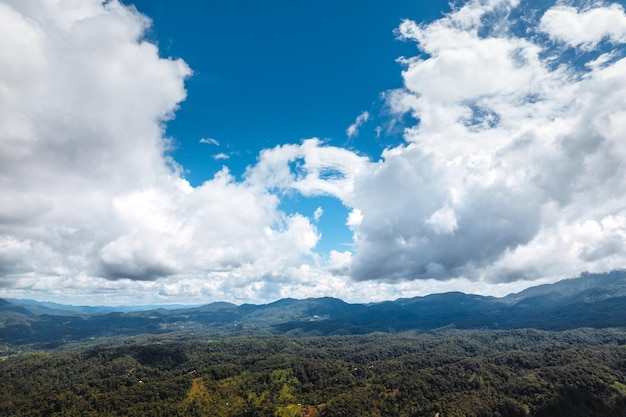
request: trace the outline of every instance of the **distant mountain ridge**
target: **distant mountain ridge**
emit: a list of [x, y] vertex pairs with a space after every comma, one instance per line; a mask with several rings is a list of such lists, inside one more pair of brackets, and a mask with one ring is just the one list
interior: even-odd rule
[[66, 315], [71, 315], [75, 314], [84, 315], [103, 314], [117, 312], [127, 312], [152, 310], [161, 308], [170, 309], [175, 309], [192, 308], [193, 306], [179, 304], [162, 306], [162, 305], [121, 306], [79, 306], [63, 304], [51, 302], [45, 302], [29, 299], [16, 299], [8, 298], [3, 301], [20, 305], [37, 314]]
[[266, 305], [237, 305], [221, 302], [195, 307], [126, 311], [111, 311], [104, 307], [77, 307], [17, 300], [0, 300], [0, 342], [9, 345], [36, 344], [46, 347], [54, 347], [69, 341], [78, 341], [104, 337], [129, 336], [144, 334], [176, 333], [222, 337], [242, 335], [286, 334], [293, 336], [344, 335], [377, 332], [427, 331], [447, 327], [463, 329], [499, 329], [532, 328], [548, 330], [562, 330], [583, 327], [622, 327], [626, 322], [626, 270], [600, 274], [584, 274], [579, 277], [529, 288], [523, 291], [500, 298], [453, 292], [367, 304], [350, 304], [336, 298], [282, 299]]
[[528, 288], [518, 293], [508, 295], [502, 299], [507, 303], [514, 304], [522, 300], [527, 300], [535, 297], [550, 296], [560, 300], [577, 297], [581, 299], [585, 297], [592, 297], [596, 299], [602, 299], [626, 296], [626, 272], [621, 270], [603, 274], [596, 274], [584, 273], [578, 278], [565, 279], [552, 284], [546, 284]]

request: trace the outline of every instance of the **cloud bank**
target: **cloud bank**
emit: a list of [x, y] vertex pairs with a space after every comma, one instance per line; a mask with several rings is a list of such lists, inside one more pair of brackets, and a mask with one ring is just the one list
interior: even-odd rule
[[[413, 116], [415, 124], [404, 131], [405, 144], [387, 150], [375, 161], [314, 138], [263, 150], [239, 181], [225, 168], [196, 188], [182, 177], [183, 169], [167, 154], [171, 146], [163, 128], [186, 96], [184, 81], [193, 73], [183, 60], [159, 57], [158, 48], [143, 38], [150, 19], [115, 1], [4, 1], [0, 2], [0, 229], [0, 286], [7, 294], [72, 298], [99, 303], [220, 300], [260, 302], [286, 296], [300, 297], [330, 295], [361, 301], [456, 289], [485, 293], [521, 288], [536, 280], [552, 280], [586, 271], [602, 271], [624, 267], [626, 227], [626, 58], [626, 16], [621, 5], [596, 3], [556, 4], [539, 14], [529, 12], [522, 0], [469, 1], [433, 23], [402, 22], [396, 36], [417, 45], [415, 57], [400, 57], [404, 87], [382, 94], [392, 117]], [[335, 197], [352, 211], [346, 221], [353, 233], [353, 247], [321, 255], [314, 250], [322, 236], [313, 218], [280, 210], [281, 199], [290, 193]], [[352, 137], [369, 116], [363, 112], [346, 133]]]
[[[363, 217], [355, 231], [357, 248], [351, 272], [354, 279], [397, 280], [459, 277], [496, 282], [574, 274], [586, 270], [604, 270], [624, 267], [625, 203], [620, 196], [624, 188], [624, 96], [626, 84], [623, 41], [625, 16], [622, 6], [593, 4], [580, 8], [555, 5], [521, 34], [514, 33], [515, 19], [532, 19], [515, 13], [520, 1], [472, 1], [428, 26], [405, 20], [398, 30], [399, 37], [416, 42], [420, 55], [402, 59], [405, 88], [389, 93], [389, 104], [396, 113], [410, 113], [418, 122], [405, 132], [406, 145], [386, 151], [381, 162], [355, 185], [355, 203]], [[576, 54], [579, 62], [565, 60], [569, 52]], [[595, 21], [593, 30], [587, 30], [591, 20]]]
[[183, 60], [161, 58], [156, 47], [142, 38], [151, 21], [131, 8], [114, 1], [71, 2], [7, 1], [0, 3], [0, 123], [2, 127], [0, 155], [0, 268], [2, 286], [72, 293], [117, 287], [107, 283], [118, 280], [117, 288], [134, 285], [130, 281], [148, 282], [173, 277], [172, 285], [158, 284], [159, 291], [172, 293], [187, 276], [231, 288], [267, 277], [281, 277], [302, 266], [301, 256], [309, 256], [319, 237], [315, 227], [302, 215], [287, 216], [277, 209], [279, 199], [261, 186], [235, 182], [226, 168], [197, 188], [192, 188], [181, 176], [181, 168], [166, 155], [171, 143], [164, 135], [164, 126], [185, 96], [184, 80], [192, 73]]

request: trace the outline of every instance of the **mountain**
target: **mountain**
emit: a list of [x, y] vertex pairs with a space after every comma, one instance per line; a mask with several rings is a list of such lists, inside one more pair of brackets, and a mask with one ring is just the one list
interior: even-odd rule
[[152, 310], [160, 308], [170, 309], [177, 309], [188, 308], [191, 306], [185, 305], [173, 305], [159, 306], [153, 305], [131, 306], [81, 306], [67, 305], [50, 302], [45, 302], [29, 299], [9, 299], [4, 300], [10, 303], [17, 304], [25, 307], [33, 313], [38, 314], [63, 315], [72, 315], [76, 314], [81, 315], [103, 314], [115, 312], [129, 312], [145, 310]]
[[22, 306], [16, 305], [0, 298], [0, 314], [14, 314], [26, 316], [33, 316], [34, 314], [28, 309]]
[[569, 299], [573, 300], [577, 299], [581, 301], [591, 301], [626, 296], [626, 271], [614, 271], [604, 274], [597, 274], [583, 273], [579, 278], [567, 279], [552, 284], [548, 284], [531, 287], [518, 293], [509, 295], [503, 298], [503, 301], [510, 304], [515, 304], [521, 301], [531, 302], [533, 300], [539, 301], [540, 299], [549, 300], [560, 302]]
[[626, 271], [614, 271], [606, 274], [584, 274], [577, 278], [534, 287], [500, 298], [452, 292], [369, 304], [350, 304], [336, 298], [284, 299], [265, 305], [237, 305], [221, 302], [195, 307], [126, 311], [112, 311], [102, 307], [76, 307], [17, 300], [0, 300], [0, 343], [11, 345], [34, 344], [41, 347], [54, 347], [69, 341], [82, 341], [105, 337], [134, 336], [142, 334], [202, 335], [214, 337], [281, 334], [298, 335], [344, 335], [377, 332], [427, 331], [447, 327], [463, 329], [501, 329], [534, 328], [548, 330], [560, 330], [584, 327], [621, 327], [626, 321]]

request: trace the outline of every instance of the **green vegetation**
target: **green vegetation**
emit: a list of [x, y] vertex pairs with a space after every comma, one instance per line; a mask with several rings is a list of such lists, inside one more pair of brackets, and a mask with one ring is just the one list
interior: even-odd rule
[[531, 330], [481, 331], [476, 330], [417, 333], [292, 338], [275, 336], [220, 339], [155, 339], [132, 342], [128, 339], [109, 346], [97, 346], [61, 351], [40, 351], [12, 354], [0, 363], [0, 416], [270, 416], [274, 417], [407, 416], [626, 416], [626, 329], [580, 329], [561, 332]]

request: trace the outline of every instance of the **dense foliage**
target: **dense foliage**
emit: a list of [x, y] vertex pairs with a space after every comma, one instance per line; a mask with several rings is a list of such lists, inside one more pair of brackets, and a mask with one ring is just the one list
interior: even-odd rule
[[580, 329], [562, 332], [530, 330], [491, 331], [443, 331], [424, 333], [295, 338], [267, 337], [216, 339], [170, 339], [158, 338], [50, 352], [36, 351], [10, 355], [0, 362], [0, 416], [304, 416], [308, 417], [377, 416], [626, 416], [626, 329]]

